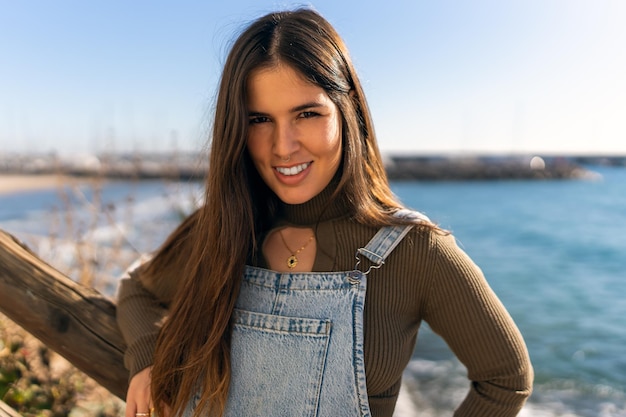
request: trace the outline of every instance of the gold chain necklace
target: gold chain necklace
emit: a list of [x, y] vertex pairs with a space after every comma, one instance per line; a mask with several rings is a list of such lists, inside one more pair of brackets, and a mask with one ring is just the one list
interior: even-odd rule
[[304, 245], [297, 250], [295, 252], [291, 250], [287, 244], [285, 239], [282, 233], [282, 229], [278, 231], [278, 232], [285, 247], [292, 255], [287, 258], [286, 262], [288, 269], [292, 269], [296, 267], [298, 263], [298, 259], [297, 256], [301, 251], [305, 249], [308, 244], [313, 240], [314, 236], [315, 235], [311, 235], [311, 236]]

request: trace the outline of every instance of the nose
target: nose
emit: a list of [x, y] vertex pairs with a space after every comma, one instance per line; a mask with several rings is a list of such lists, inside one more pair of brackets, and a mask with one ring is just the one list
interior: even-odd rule
[[274, 155], [282, 160], [286, 160], [299, 149], [299, 142], [296, 130], [291, 123], [276, 123], [274, 131], [272, 149]]

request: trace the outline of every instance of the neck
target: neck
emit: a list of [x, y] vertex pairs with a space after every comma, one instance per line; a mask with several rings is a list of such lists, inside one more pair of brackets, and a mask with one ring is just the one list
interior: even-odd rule
[[279, 206], [279, 216], [291, 224], [305, 226], [312, 226], [319, 222], [347, 216], [350, 215], [351, 211], [346, 201], [340, 196], [331, 199], [333, 193], [336, 189], [337, 185], [336, 181], [332, 181], [322, 192], [305, 203], [293, 205], [281, 203]]

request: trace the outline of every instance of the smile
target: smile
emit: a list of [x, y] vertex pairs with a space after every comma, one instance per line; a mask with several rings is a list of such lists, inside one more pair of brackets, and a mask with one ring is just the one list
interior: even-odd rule
[[284, 167], [275, 167], [276, 171], [277, 171], [281, 174], [287, 176], [291, 176], [296, 175], [300, 173], [310, 166], [310, 162], [306, 163], [305, 163], [293, 166], [288, 168]]

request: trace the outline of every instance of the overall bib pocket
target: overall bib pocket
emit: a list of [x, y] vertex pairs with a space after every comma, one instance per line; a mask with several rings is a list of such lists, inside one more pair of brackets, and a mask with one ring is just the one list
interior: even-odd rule
[[262, 416], [273, 415], [296, 416], [317, 416], [319, 395], [322, 383], [332, 325], [330, 320], [280, 316], [253, 312], [235, 309], [232, 319], [231, 359], [232, 375], [229, 398], [226, 412], [227, 416]]

